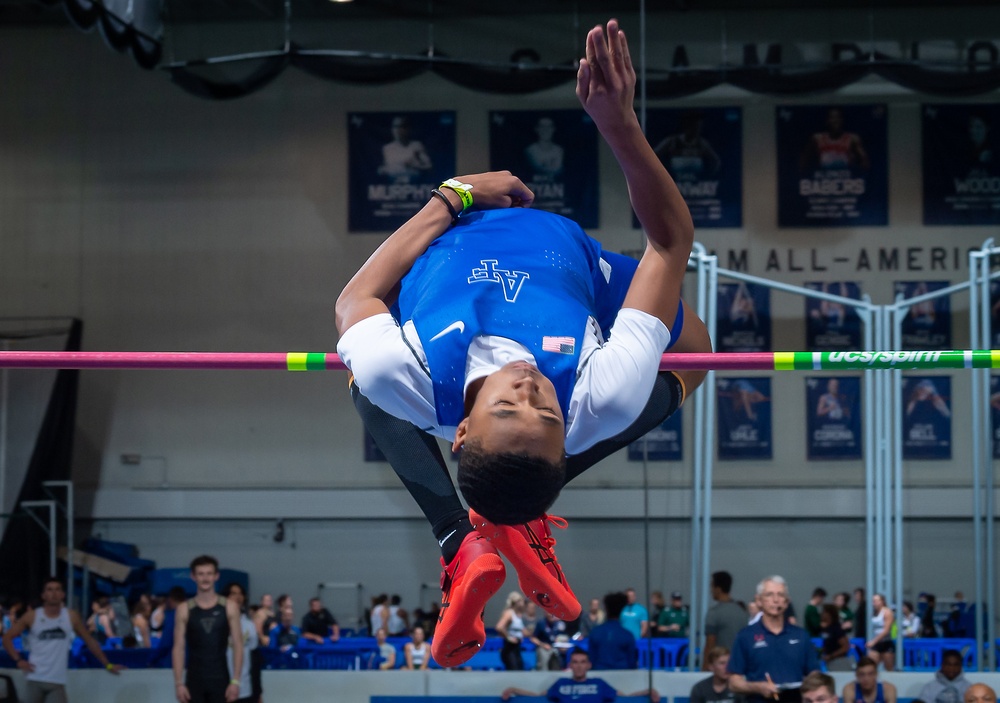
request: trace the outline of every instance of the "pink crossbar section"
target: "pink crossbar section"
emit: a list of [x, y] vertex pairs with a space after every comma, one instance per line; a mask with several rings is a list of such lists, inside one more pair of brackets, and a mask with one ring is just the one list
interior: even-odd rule
[[[287, 353], [139, 352], [60, 352], [38, 351], [2, 351], [0, 355], [0, 368], [99, 369], [200, 369], [289, 370]], [[664, 370], [706, 369], [753, 370], [774, 370], [774, 353], [716, 353], [664, 354], [660, 368]], [[346, 370], [337, 353], [329, 353], [325, 355], [326, 370]]]

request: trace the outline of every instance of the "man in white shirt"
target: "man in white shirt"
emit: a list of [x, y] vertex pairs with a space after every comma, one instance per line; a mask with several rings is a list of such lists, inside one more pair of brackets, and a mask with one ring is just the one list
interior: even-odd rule
[[[449, 667], [469, 659], [482, 643], [481, 605], [504, 583], [503, 564], [495, 552], [498, 548], [515, 564], [524, 593], [559, 619], [573, 620], [581, 611], [555, 560], [547, 512], [567, 479], [567, 455], [580, 455], [623, 432], [641, 415], [657, 383], [660, 354], [677, 337], [679, 351], [709, 351], [710, 345], [704, 325], [682, 306], [680, 288], [694, 236], [690, 215], [678, 190], [644, 138], [632, 106], [635, 78], [623, 33], [615, 21], [590, 31], [576, 92], [625, 172], [634, 209], [647, 235], [647, 247], [639, 263], [603, 251], [570, 220], [528, 209], [534, 195], [510, 173], [479, 174], [445, 182], [435, 198], [382, 245], [343, 290], [337, 304], [338, 350], [352, 372], [356, 405], [367, 401], [422, 431], [449, 439], [455, 451], [461, 450], [458, 479], [476, 532], [456, 514], [452, 522], [432, 517], [425, 506], [441, 495], [450, 500], [447, 469], [440, 460], [429, 478], [400, 468], [407, 460], [405, 451], [388, 458], [427, 515], [444, 553], [443, 610], [434, 641], [434, 659]], [[672, 376], [678, 402], [704, 378], [702, 372], [681, 372]], [[410, 445], [425, 452], [433, 440], [414, 437]], [[473, 202], [477, 212], [458, 218]], [[388, 312], [394, 301], [398, 306], [398, 320]]]

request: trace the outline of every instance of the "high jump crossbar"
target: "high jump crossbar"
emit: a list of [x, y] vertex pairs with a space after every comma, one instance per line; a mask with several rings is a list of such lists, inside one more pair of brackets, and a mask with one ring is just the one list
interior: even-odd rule
[[[663, 370], [709, 370], [826, 371], [895, 369], [1000, 369], [1000, 350], [949, 350], [945, 351], [881, 351], [706, 353], [665, 353], [659, 366]], [[318, 371], [323, 370], [347, 370], [337, 353], [309, 352], [266, 353], [214, 352], [67, 352], [45, 351], [0, 351], [0, 368], [25, 369], [161, 369]]]

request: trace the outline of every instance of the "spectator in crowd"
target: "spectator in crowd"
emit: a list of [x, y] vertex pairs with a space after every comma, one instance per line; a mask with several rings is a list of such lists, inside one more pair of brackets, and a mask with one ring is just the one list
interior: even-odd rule
[[378, 648], [378, 652], [377, 657], [379, 661], [378, 666], [379, 670], [391, 670], [395, 668], [396, 664], [396, 650], [395, 646], [387, 642], [387, 632], [385, 628], [380, 628], [376, 633], [376, 644]]
[[963, 591], [956, 591], [950, 609], [947, 619], [943, 622], [944, 636], [950, 638], [963, 638], [972, 636], [967, 630], [967, 622], [966, 615], [968, 608]]
[[577, 648], [571, 652], [569, 668], [572, 674], [571, 678], [560, 678], [545, 691], [535, 692], [513, 687], [505, 688], [500, 697], [505, 701], [517, 696], [544, 697], [555, 703], [572, 703], [582, 701], [591, 701], [595, 703], [615, 701], [619, 697], [648, 697], [652, 703], [658, 703], [661, 699], [659, 693], [654, 689], [647, 689], [627, 694], [618, 691], [602, 679], [596, 677], [588, 678], [587, 674], [592, 666], [588, 652]]
[[850, 649], [850, 642], [840, 623], [838, 610], [834, 604], [823, 604], [820, 615], [820, 632], [819, 636], [822, 640], [820, 659], [826, 666], [826, 671], [851, 671], [851, 662], [847, 656]]
[[274, 602], [272, 594], [266, 593], [261, 596], [260, 604], [253, 618], [258, 631], [258, 637], [262, 646], [269, 646], [269, 634], [271, 630], [277, 622], [274, 606]]
[[526, 638], [532, 633], [543, 618], [539, 613], [538, 605], [532, 601], [526, 598], [524, 607], [524, 611], [522, 616], [525, 636]]
[[579, 625], [579, 635], [584, 638], [589, 637], [590, 633], [595, 627], [604, 623], [606, 619], [605, 611], [601, 607], [600, 599], [596, 598], [592, 598], [588, 610], [581, 614]]
[[683, 598], [681, 592], [672, 592], [669, 607], [663, 610], [658, 618], [655, 632], [658, 636], [676, 638], [688, 637], [689, 612], [687, 607], [683, 605]]
[[[709, 652], [717, 646], [730, 650], [738, 632], [748, 624], [748, 612], [733, 600], [730, 594], [732, 586], [732, 575], [726, 571], [717, 571], [711, 575], [711, 594], [715, 603], [707, 611], [705, 621], [705, 643], [703, 651]], [[707, 658], [703, 658], [703, 670], [709, 670]]]
[[560, 670], [564, 668], [562, 656], [556, 645], [561, 636], [565, 641], [566, 623], [557, 619], [552, 613], [544, 612], [543, 616], [536, 625], [533, 631], [529, 633], [529, 640], [536, 645], [536, 670]]
[[[82, 638], [88, 650], [108, 672], [117, 675], [123, 667], [110, 663], [97, 642], [86, 628], [79, 613], [65, 606], [65, 591], [61, 581], [55, 578], [49, 578], [44, 582], [41, 597], [41, 605], [35, 609], [29, 609], [3, 633], [2, 644], [7, 653], [14, 661], [16, 668], [25, 674], [27, 698], [28, 703], [44, 701], [66, 701], [67, 672], [69, 655], [74, 635]], [[22, 635], [27, 632], [31, 640], [30, 661], [14, 648], [14, 639]]]
[[816, 637], [820, 636], [820, 611], [828, 593], [821, 587], [815, 588], [803, 614], [803, 625], [811, 637]]
[[997, 698], [995, 690], [986, 684], [982, 683], [974, 683], [966, 691], [963, 698], [963, 703], [996, 703]]
[[762, 703], [779, 698], [784, 703], [798, 703], [801, 697], [796, 686], [807, 673], [820, 669], [816, 651], [805, 630], [787, 621], [785, 615], [788, 599], [787, 583], [781, 576], [770, 576], [761, 581], [757, 588], [757, 598], [763, 611], [759, 621], [741, 630], [736, 639], [729, 662], [730, 686], [735, 692], [746, 696], [748, 703]]
[[923, 686], [920, 692], [919, 698], [927, 703], [962, 703], [966, 692], [972, 683], [964, 677], [962, 656], [960, 652], [950, 648], [942, 653], [942, 661], [940, 670], [936, 673], [934, 679]]
[[747, 624], [754, 624], [761, 618], [763, 613], [759, 601], [755, 598], [747, 602], [747, 610], [748, 620]]
[[175, 631], [176, 608], [187, 599], [185, 590], [180, 586], [173, 586], [169, 591], [164, 601], [164, 606], [161, 624], [161, 634], [150, 656], [149, 665], [153, 667], [159, 667], [169, 662], [172, 655]]
[[661, 591], [653, 591], [650, 597], [650, 615], [649, 626], [655, 628], [658, 622], [660, 614], [668, 607]]
[[501, 651], [501, 659], [506, 670], [524, 670], [521, 646], [525, 635], [525, 624], [524, 620], [525, 606], [525, 597], [519, 592], [515, 591], [510, 593], [506, 601], [506, 606], [496, 626], [497, 633], [504, 639]]
[[845, 633], [850, 637], [854, 627], [854, 612], [849, 608], [850, 596], [847, 592], [840, 592], [834, 595], [834, 604], [838, 609], [840, 624]]
[[133, 605], [131, 612], [131, 621], [136, 642], [136, 646], [144, 648], [151, 648], [151, 632], [149, 619], [152, 612], [152, 604], [150, 598], [147, 594], [141, 594]]
[[412, 670], [418, 669], [423, 670], [427, 669], [431, 659], [430, 645], [426, 641], [424, 632], [422, 628], [416, 626], [411, 635], [411, 642], [406, 643], [404, 647], [405, 669]]
[[624, 628], [620, 620], [622, 612], [629, 602], [626, 593], [617, 592], [606, 595], [604, 601], [606, 621], [602, 624], [593, 628], [589, 637], [589, 655], [594, 668], [600, 670], [623, 669], [633, 669], [637, 667], [638, 656], [636, 640], [632, 632]]
[[866, 643], [866, 654], [877, 663], [882, 663], [886, 671], [894, 671], [896, 645], [892, 634], [894, 630], [893, 625], [895, 618], [893, 611], [889, 608], [882, 594], [874, 594], [871, 601], [873, 614], [871, 618], [872, 636]]
[[627, 603], [620, 616], [621, 625], [631, 633], [636, 640], [646, 637], [648, 630], [648, 623], [649, 617], [647, 609], [637, 601], [637, 595], [635, 589], [630, 587], [626, 589], [625, 594], [627, 598]]
[[864, 588], [859, 587], [854, 590], [853, 595], [856, 606], [854, 610], [854, 636], [863, 639], [867, 639], [867, 606], [866, 593]]
[[737, 696], [732, 690], [729, 685], [730, 674], [728, 668], [730, 653], [728, 649], [719, 645], [708, 650], [704, 658], [706, 670], [711, 672], [711, 676], [700, 681], [691, 688], [690, 695], [690, 703], [735, 703]]
[[863, 657], [858, 660], [855, 672], [855, 681], [848, 683], [843, 690], [843, 703], [897, 703], [897, 689], [892, 683], [877, 681], [878, 666], [876, 662], [868, 657]]
[[23, 600], [15, 598], [7, 602], [7, 606], [4, 610], [2, 621], [0, 621], [0, 633], [8, 630], [14, 622], [23, 615], [26, 610], [26, 606]]
[[431, 603], [430, 608], [426, 611], [419, 607], [414, 610], [413, 615], [413, 627], [419, 626], [423, 628], [428, 637], [433, 637], [435, 628], [440, 612], [440, 606], [436, 601]]
[[388, 611], [388, 618], [386, 626], [387, 632], [389, 636], [398, 637], [405, 636], [408, 632], [410, 627], [409, 614], [406, 610], [401, 607], [401, 597], [397, 594], [391, 595]]
[[372, 605], [369, 617], [369, 632], [374, 633], [379, 629], [387, 626], [389, 615], [389, 595], [382, 593], [372, 599]]
[[93, 600], [91, 606], [91, 614], [88, 618], [86, 624], [88, 630], [99, 644], [103, 645], [109, 637], [115, 636], [114, 618], [115, 616], [114, 609], [111, 607], [110, 600], [107, 596], [100, 596]]
[[921, 624], [920, 620], [915, 611], [912, 604], [908, 601], [904, 601], [900, 621], [900, 625], [904, 637], [909, 638], [920, 637]]
[[227, 651], [227, 663], [235, 678], [239, 680], [239, 694], [236, 703], [258, 703], [262, 694], [261, 681], [262, 660], [258, 650], [259, 641], [255, 624], [247, 613], [247, 594], [239, 583], [232, 582], [225, 585], [221, 593], [226, 599], [235, 603], [240, 612], [240, 624], [243, 640], [243, 662], [238, 675], [233, 668], [233, 648], [231, 639]]
[[287, 651], [297, 646], [299, 638], [302, 637], [302, 631], [294, 623], [294, 612], [292, 598], [287, 595], [281, 595], [277, 601], [279, 612], [278, 621], [268, 634], [268, 646], [283, 651]]
[[936, 605], [936, 595], [928, 593], [921, 593], [919, 599], [921, 609], [920, 616], [921, 625], [920, 638], [935, 638], [941, 636], [935, 619]]
[[323, 606], [322, 602], [317, 596], [309, 600], [309, 611], [302, 617], [301, 629], [303, 638], [318, 644], [323, 644], [328, 638], [332, 641], [338, 641], [340, 637], [340, 628], [334, 616]]
[[833, 678], [827, 674], [815, 670], [804, 677], [799, 692], [803, 703], [837, 703], [838, 700], [835, 688], [835, 682]]

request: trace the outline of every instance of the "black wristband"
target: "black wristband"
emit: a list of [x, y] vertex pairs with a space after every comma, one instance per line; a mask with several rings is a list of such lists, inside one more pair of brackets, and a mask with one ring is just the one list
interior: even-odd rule
[[445, 194], [440, 189], [432, 189], [432, 195], [438, 197], [446, 206], [452, 217], [453, 222], [457, 221], [459, 214], [455, 209]]

